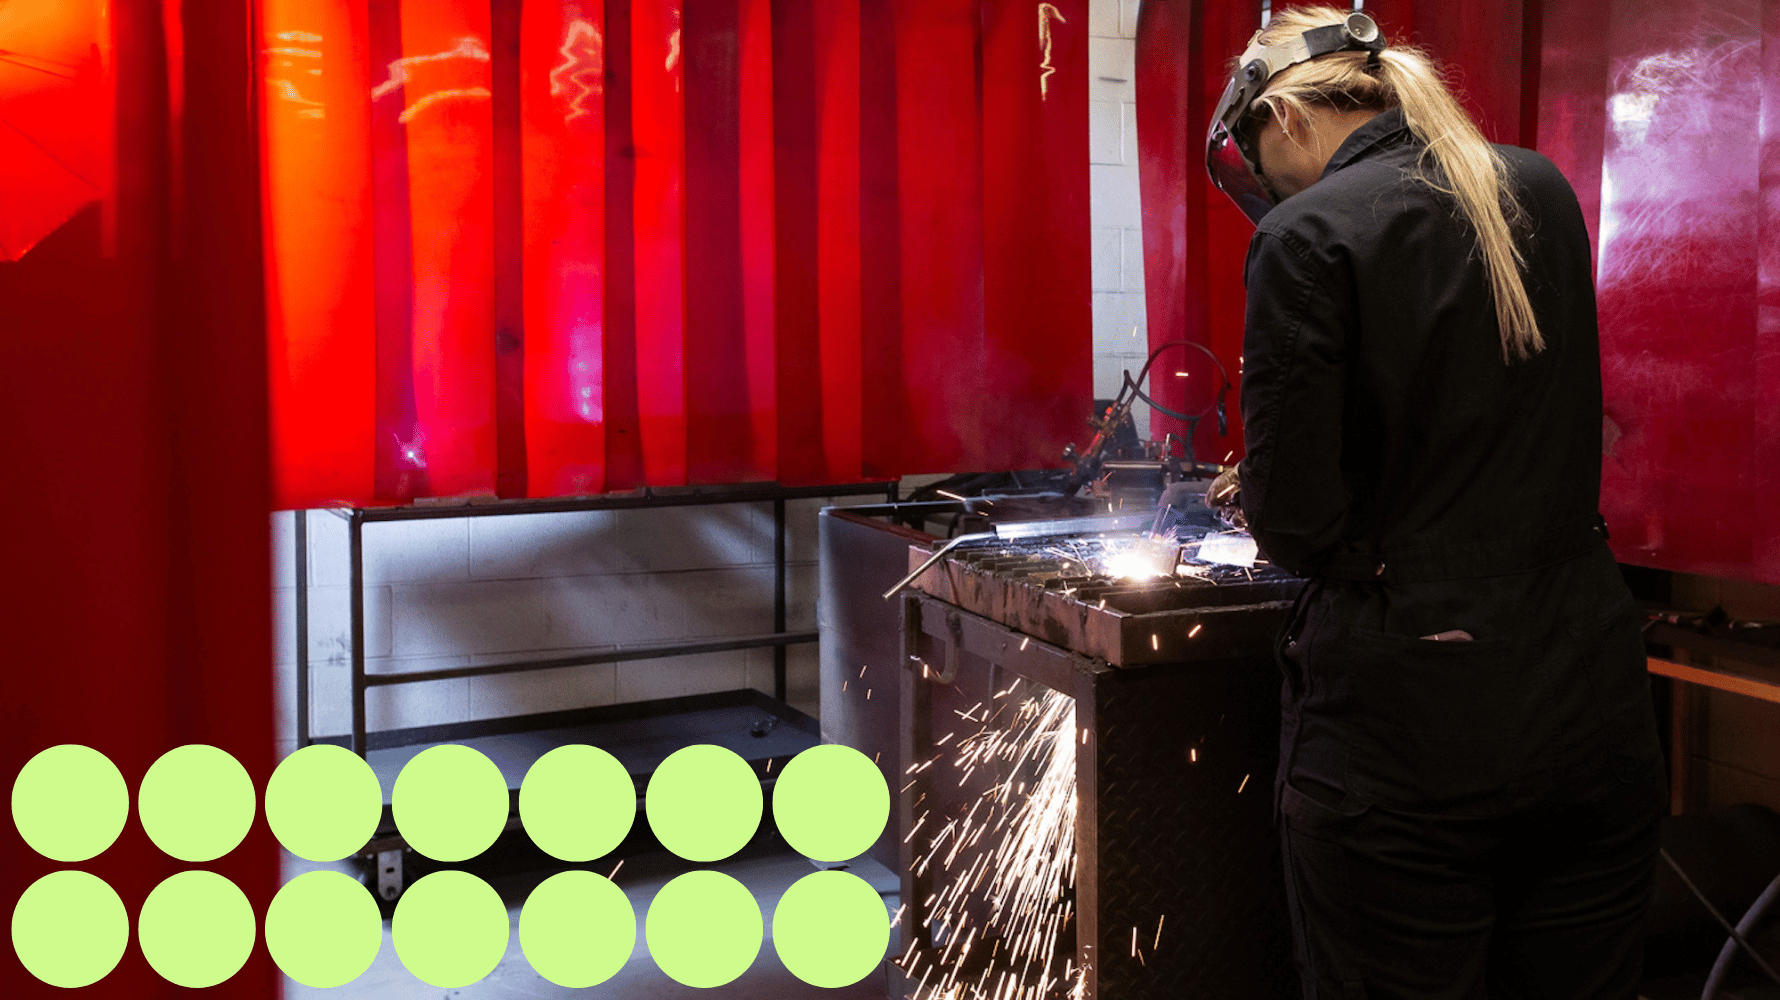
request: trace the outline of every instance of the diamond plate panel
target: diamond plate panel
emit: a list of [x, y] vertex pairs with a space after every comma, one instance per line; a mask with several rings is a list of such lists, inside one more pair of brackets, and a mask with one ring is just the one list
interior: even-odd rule
[[[1091, 731], [1076, 753], [1079, 799], [1076, 958], [1090, 967], [1089, 995], [1104, 1000], [1172, 1000], [1185, 996], [1210, 1000], [1286, 1000], [1297, 995], [1271, 795], [1277, 757], [1279, 676], [1270, 658], [1251, 656], [1111, 669], [928, 597], [923, 604], [924, 656], [942, 663], [949, 645], [959, 645], [957, 678], [928, 687], [932, 739], [941, 739], [964, 709], [987, 698], [1012, 677], [1042, 678], [1076, 699], [1076, 724]], [[956, 813], [999, 775], [976, 774], [964, 789], [957, 777], [921, 781], [922, 808]], [[944, 875], [919, 885], [922, 898], [946, 885]], [[1276, 627], [1278, 612], [1256, 609], [1273, 619], [1257, 626]], [[1059, 657], [1076, 665], [1060, 671]]]
[[1096, 908], [1098, 939], [1096, 997], [1286, 998], [1296, 994], [1277, 838], [1272, 825], [1271, 793], [1278, 741], [1278, 679], [1269, 662], [1251, 659], [1100, 674], [1094, 686], [1094, 785], [1098, 826], [1092, 885], [1080, 889]]

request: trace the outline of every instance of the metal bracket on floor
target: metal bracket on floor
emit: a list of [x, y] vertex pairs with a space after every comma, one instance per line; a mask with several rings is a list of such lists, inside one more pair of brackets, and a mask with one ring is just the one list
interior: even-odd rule
[[384, 900], [394, 902], [403, 892], [403, 867], [402, 848], [396, 847], [392, 849], [378, 851], [376, 855], [377, 873], [377, 893]]
[[405, 889], [404, 868], [404, 853], [408, 848], [403, 838], [397, 834], [380, 837], [371, 841], [359, 856], [371, 859], [376, 864], [375, 891], [380, 900], [386, 903], [393, 903]]

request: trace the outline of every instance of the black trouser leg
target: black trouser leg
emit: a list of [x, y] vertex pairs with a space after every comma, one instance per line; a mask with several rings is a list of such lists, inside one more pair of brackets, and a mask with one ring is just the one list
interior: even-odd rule
[[1658, 814], [1649, 806], [1661, 793], [1660, 772], [1625, 778], [1608, 769], [1591, 793], [1569, 803], [1497, 819], [1414, 816], [1370, 806], [1346, 815], [1288, 789], [1282, 839], [1297, 961], [1308, 1000], [1633, 1000], [1641, 966], [1639, 930], [1654, 881]]

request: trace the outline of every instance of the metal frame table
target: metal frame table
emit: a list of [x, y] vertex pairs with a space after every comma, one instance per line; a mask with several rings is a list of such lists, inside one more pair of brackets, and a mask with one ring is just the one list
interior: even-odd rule
[[[715, 488], [644, 489], [641, 493], [570, 498], [417, 503], [409, 506], [321, 508], [347, 522], [349, 557], [349, 635], [352, 719], [350, 748], [362, 757], [367, 750], [366, 692], [371, 688], [446, 679], [565, 668], [584, 665], [768, 647], [775, 649], [774, 697], [782, 703], [786, 697], [786, 651], [790, 645], [817, 642], [817, 631], [786, 631], [786, 500], [882, 494], [892, 503], [898, 495], [897, 481], [802, 487], [760, 484]], [[770, 501], [774, 511], [774, 616], [770, 633], [693, 642], [667, 643], [565, 657], [378, 675], [365, 672], [363, 534], [367, 523], [560, 512], [638, 509]], [[298, 510], [295, 522], [296, 731], [299, 749], [316, 741], [309, 720], [308, 551], [308, 510]]]

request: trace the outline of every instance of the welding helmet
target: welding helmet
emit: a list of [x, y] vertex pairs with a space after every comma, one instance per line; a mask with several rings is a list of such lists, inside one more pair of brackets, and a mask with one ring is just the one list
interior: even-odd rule
[[1386, 43], [1376, 23], [1365, 13], [1353, 12], [1342, 23], [1313, 28], [1293, 38], [1270, 45], [1261, 44], [1258, 31], [1239, 60], [1212, 117], [1207, 137], [1207, 167], [1212, 180], [1256, 224], [1281, 199], [1259, 170], [1256, 144], [1257, 122], [1246, 120], [1255, 99], [1259, 97], [1272, 77], [1295, 64], [1339, 51], [1367, 51], [1373, 62]]

